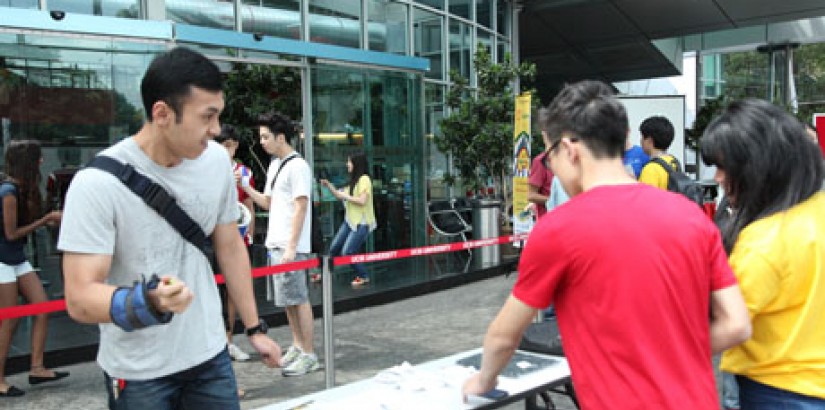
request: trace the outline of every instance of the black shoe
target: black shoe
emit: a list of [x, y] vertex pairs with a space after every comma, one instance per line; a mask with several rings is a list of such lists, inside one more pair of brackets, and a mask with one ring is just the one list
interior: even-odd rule
[[29, 380], [29, 384], [33, 385], [50, 382], [59, 380], [69, 376], [69, 372], [63, 372], [55, 371], [53, 377], [41, 376], [34, 376], [30, 375], [28, 379]]
[[14, 386], [9, 386], [9, 387], [6, 392], [0, 392], [0, 397], [17, 397], [22, 396], [26, 393], [24, 391], [19, 389]]

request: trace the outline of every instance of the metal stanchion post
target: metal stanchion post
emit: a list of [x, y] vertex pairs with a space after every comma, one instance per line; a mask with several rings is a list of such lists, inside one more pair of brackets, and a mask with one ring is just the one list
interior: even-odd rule
[[331, 261], [329, 256], [323, 256], [322, 260], [323, 264], [322, 273], [322, 303], [323, 319], [324, 341], [325, 365], [325, 381], [327, 389], [335, 387], [334, 344], [333, 321], [333, 303], [332, 286]]

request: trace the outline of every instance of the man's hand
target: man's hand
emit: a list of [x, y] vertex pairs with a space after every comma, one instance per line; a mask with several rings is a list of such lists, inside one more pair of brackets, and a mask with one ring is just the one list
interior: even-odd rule
[[181, 279], [165, 276], [160, 280], [157, 289], [147, 292], [147, 296], [151, 304], [160, 312], [171, 312], [179, 314], [186, 310], [195, 296]]
[[295, 259], [296, 255], [296, 251], [295, 247], [291, 246], [287, 246], [282, 255], [280, 263], [286, 263], [293, 262]]
[[465, 381], [462, 390], [462, 396], [464, 403], [467, 403], [469, 394], [470, 395], [480, 396], [488, 392], [496, 387], [497, 382], [494, 378], [492, 381], [484, 381], [481, 377], [481, 373], [479, 372], [473, 375]]
[[249, 341], [252, 346], [260, 355], [265, 365], [271, 368], [276, 367], [282, 367], [281, 360], [281, 348], [275, 341], [268, 336], [260, 333], [256, 333], [249, 337]]
[[242, 166], [238, 168], [240, 169], [234, 171], [234, 174], [236, 185], [241, 186], [243, 189], [250, 186], [251, 173], [247, 167]]

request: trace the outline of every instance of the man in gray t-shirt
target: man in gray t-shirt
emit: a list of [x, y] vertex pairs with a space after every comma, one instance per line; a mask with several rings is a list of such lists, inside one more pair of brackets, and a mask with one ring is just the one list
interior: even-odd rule
[[[100, 169], [90, 168], [79, 171], [68, 192], [58, 247], [63, 251], [67, 307], [72, 318], [83, 323], [100, 323], [101, 334], [98, 361], [105, 373], [110, 409], [136, 408], [239, 409], [236, 384], [226, 346], [220, 301], [207, 257], [114, 176]], [[280, 347], [266, 335], [266, 324], [259, 320], [252, 290], [250, 266], [245, 247], [237, 231], [237, 196], [230, 162], [223, 148], [210, 140], [220, 131], [218, 117], [224, 105], [220, 72], [214, 64], [201, 55], [181, 47], [158, 56], [149, 67], [141, 85], [148, 120], [139, 132], [100, 153], [131, 166], [164, 188], [207, 235], [211, 235], [217, 258], [252, 344], [270, 368], [280, 364]]]

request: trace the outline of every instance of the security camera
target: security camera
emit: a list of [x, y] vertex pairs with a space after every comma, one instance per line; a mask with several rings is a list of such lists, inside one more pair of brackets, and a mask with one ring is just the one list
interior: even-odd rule
[[254, 33], [253, 36], [254, 40], [257, 41], [262, 41], [262, 40], [264, 37], [265, 36], [261, 33]]
[[50, 13], [51, 18], [57, 21], [60, 21], [64, 19], [66, 14], [64, 11], [56, 10], [51, 10]]

